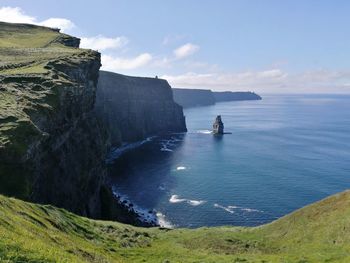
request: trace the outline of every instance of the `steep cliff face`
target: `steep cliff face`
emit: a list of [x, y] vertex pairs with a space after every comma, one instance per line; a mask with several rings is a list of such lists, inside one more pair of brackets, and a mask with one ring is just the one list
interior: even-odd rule
[[216, 102], [233, 101], [256, 100], [261, 100], [262, 98], [254, 92], [233, 92], [229, 91], [223, 92], [214, 92], [210, 90], [196, 89], [185, 89], [173, 88], [174, 98], [175, 102], [185, 108], [191, 107], [202, 106], [214, 105]]
[[106, 172], [104, 162], [109, 143], [107, 133], [99, 123], [93, 111], [100, 63], [100, 54], [94, 51], [78, 49], [79, 39], [62, 34], [55, 30], [37, 26], [0, 23], [0, 53], [1, 59], [0, 78], [1, 82], [0, 107], [0, 192], [9, 195], [44, 203], [53, 204], [87, 216], [102, 218], [107, 210], [104, 204], [109, 202], [106, 192], [105, 180]]
[[215, 104], [215, 99], [211, 90], [197, 89], [185, 89], [173, 88], [174, 98], [175, 102], [184, 107], [185, 108], [189, 107], [202, 106], [212, 105]]
[[99, 117], [103, 120], [111, 134], [112, 145], [118, 145], [124, 142], [140, 140], [152, 135], [173, 132], [186, 132], [185, 118], [183, 114], [182, 107], [174, 102], [171, 88], [166, 80], [151, 78], [131, 77], [109, 72], [100, 71], [96, 101], [96, 110]]
[[261, 100], [262, 98], [257, 94], [253, 92], [235, 92], [227, 91], [225, 92], [213, 92], [216, 102], [233, 101], [254, 100]]

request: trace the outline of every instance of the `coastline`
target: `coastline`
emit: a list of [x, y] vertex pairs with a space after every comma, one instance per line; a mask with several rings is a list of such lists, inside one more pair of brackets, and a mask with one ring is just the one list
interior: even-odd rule
[[[121, 206], [125, 209], [131, 214], [137, 215], [136, 219], [147, 226], [152, 227], [173, 228], [175, 227], [171, 222], [167, 221], [164, 214], [159, 211], [152, 209], [148, 209], [141, 207], [130, 200], [129, 196], [125, 194], [118, 191], [115, 186], [110, 184], [111, 189], [115, 200]], [[161, 136], [150, 136], [143, 140], [138, 141], [130, 143], [124, 143], [119, 147], [113, 147], [108, 155], [107, 154], [106, 163], [107, 165], [111, 165], [118, 159], [123, 155], [131, 151], [135, 150], [144, 145], [154, 140]], [[180, 139], [172, 137], [174, 135], [181, 135], [185, 133], [168, 133], [171, 137], [170, 139], [159, 139], [160, 147], [160, 151], [165, 152], [172, 152], [173, 150], [168, 148], [177, 145], [174, 143], [181, 141]]]

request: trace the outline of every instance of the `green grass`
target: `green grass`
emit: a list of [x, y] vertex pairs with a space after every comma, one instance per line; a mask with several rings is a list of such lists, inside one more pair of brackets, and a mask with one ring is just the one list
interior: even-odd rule
[[225, 227], [190, 229], [179, 229], [139, 228], [114, 222], [95, 221], [75, 215], [64, 210], [53, 207], [33, 204], [6, 197], [0, 196], [0, 259], [5, 262], [261, 262], [350, 262], [350, 191], [333, 196], [299, 210], [272, 223], [255, 228]]

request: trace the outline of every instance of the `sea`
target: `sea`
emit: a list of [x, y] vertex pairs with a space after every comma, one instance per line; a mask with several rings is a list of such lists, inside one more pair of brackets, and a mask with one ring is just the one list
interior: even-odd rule
[[[350, 95], [307, 95], [263, 95], [263, 99], [259, 101], [222, 102], [211, 106], [189, 108], [184, 110], [188, 133], [166, 135], [127, 145], [111, 154], [109, 160], [110, 176], [115, 194], [131, 202], [135, 208], [144, 213], [155, 213], [161, 225], [168, 227], [185, 227], [194, 228], [208, 226], [255, 226], [268, 223], [309, 204], [333, 194], [350, 188]], [[217, 115], [221, 115], [227, 134], [219, 136], [211, 134], [212, 125]]]

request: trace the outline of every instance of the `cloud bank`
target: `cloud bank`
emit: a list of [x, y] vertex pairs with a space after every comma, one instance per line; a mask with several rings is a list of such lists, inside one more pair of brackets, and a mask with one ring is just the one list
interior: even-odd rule
[[114, 37], [116, 38], [105, 37], [101, 35], [93, 37], [82, 37], [80, 46], [83, 48], [87, 48], [95, 50], [103, 51], [109, 49], [118, 49], [123, 47], [126, 46], [129, 41], [126, 37]]
[[118, 57], [107, 55], [102, 55], [101, 59], [102, 61], [102, 69], [111, 71], [128, 70], [139, 68], [148, 64], [152, 61], [152, 55], [148, 53], [144, 53], [134, 57], [130, 58], [126, 58]]
[[62, 32], [66, 32], [74, 28], [75, 26], [73, 22], [67, 19], [63, 18], [50, 18], [46, 20], [42, 21], [38, 21], [37, 18], [36, 18], [32, 16], [26, 15], [22, 9], [18, 7], [4, 7], [0, 8], [0, 21], [14, 23], [24, 23], [33, 24], [50, 27], [55, 28], [60, 28]]
[[313, 70], [299, 73], [289, 74], [280, 69], [272, 69], [263, 71], [253, 71], [220, 73], [198, 73], [192, 72], [176, 75], [164, 75], [160, 77], [167, 79], [172, 86], [177, 87], [205, 88], [224, 91], [225, 90], [246, 90], [262, 92], [289, 93], [350, 93], [350, 71]]

